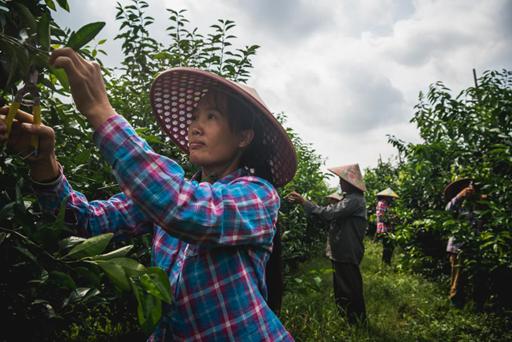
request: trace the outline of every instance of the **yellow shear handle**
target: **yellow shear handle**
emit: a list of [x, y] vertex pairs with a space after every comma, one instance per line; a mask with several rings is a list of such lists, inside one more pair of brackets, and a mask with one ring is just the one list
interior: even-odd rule
[[[39, 105], [34, 105], [32, 110], [33, 118], [33, 124], [37, 126], [41, 125], [41, 106]], [[33, 148], [36, 155], [37, 157], [39, 145], [39, 137], [36, 135], [32, 135], [31, 138], [31, 145]]]
[[20, 107], [20, 102], [16, 102], [16, 101], [10, 105], [8, 114], [5, 120], [5, 122], [7, 130], [7, 135], [9, 136], [14, 118], [15, 118], [16, 114]]

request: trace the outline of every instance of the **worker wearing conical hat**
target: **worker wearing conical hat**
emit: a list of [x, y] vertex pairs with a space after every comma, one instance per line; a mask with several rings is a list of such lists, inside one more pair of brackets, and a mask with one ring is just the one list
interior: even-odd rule
[[365, 186], [359, 166], [354, 164], [328, 169], [339, 177], [343, 195], [337, 203], [324, 206], [320, 206], [310, 201], [305, 200], [301, 195], [295, 192], [290, 193], [287, 197], [291, 202], [303, 204], [306, 214], [317, 216], [330, 222], [326, 253], [327, 257], [331, 259], [334, 269], [333, 280], [335, 299], [342, 315], [347, 317], [350, 323], [362, 322], [366, 321], [366, 315], [362, 279], [359, 266], [364, 254], [363, 240], [367, 227], [367, 220], [366, 205], [364, 197]]
[[376, 219], [376, 228], [375, 239], [382, 240], [383, 248], [382, 261], [388, 265], [390, 265], [394, 247], [393, 241], [390, 235], [393, 231], [393, 227], [392, 220], [389, 214], [389, 209], [393, 201], [398, 198], [398, 195], [389, 187], [377, 194]]
[[[89, 201], [68, 182], [56, 158], [55, 148], [55, 132], [48, 126], [31, 124], [34, 120], [29, 114], [20, 111], [15, 114], [22, 120], [9, 137], [5, 134], [7, 127], [0, 119], [0, 144], [7, 143], [24, 154], [25, 145], [16, 142], [30, 141], [31, 134], [39, 139], [40, 153], [32, 158], [29, 165], [34, 189], [44, 212], [50, 215], [59, 212], [64, 205], [68, 225], [85, 235], [114, 234], [120, 239], [147, 233], [152, 234], [152, 265], [163, 271], [170, 284], [170, 304], [162, 306], [161, 315], [149, 341], [294, 341], [292, 337], [268, 304], [265, 267], [273, 249], [280, 201], [276, 188], [284, 185], [293, 178], [297, 165], [296, 153], [288, 134], [252, 88], [233, 82], [214, 73], [194, 68], [176, 67], [160, 73], [153, 82], [150, 92], [152, 110], [161, 129], [189, 158], [190, 163], [198, 167], [198, 173], [191, 178], [186, 176], [180, 160], [174, 160], [153, 150], [123, 116], [117, 114], [109, 102], [99, 65], [85, 60], [69, 47], [52, 51], [50, 64], [66, 72], [75, 104], [94, 130], [94, 139], [105, 160], [110, 163], [121, 191], [109, 199]], [[0, 108], [0, 114], [4, 115], [6, 109]]]

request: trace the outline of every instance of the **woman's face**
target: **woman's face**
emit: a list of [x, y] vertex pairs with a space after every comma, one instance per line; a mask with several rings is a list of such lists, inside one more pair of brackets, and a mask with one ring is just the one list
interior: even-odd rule
[[192, 164], [205, 168], [219, 167], [231, 163], [234, 159], [238, 157], [239, 151], [250, 143], [250, 140], [244, 132], [239, 133], [232, 130], [229, 124], [227, 113], [227, 99], [225, 95], [221, 94], [214, 94], [209, 92], [202, 98], [192, 116], [192, 121], [189, 127], [188, 135], [189, 145], [189, 157]]

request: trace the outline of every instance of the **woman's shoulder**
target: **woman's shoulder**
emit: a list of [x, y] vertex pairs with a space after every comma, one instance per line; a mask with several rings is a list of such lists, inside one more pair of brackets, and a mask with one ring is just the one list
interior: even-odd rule
[[230, 181], [229, 185], [240, 189], [249, 192], [255, 192], [259, 197], [272, 198], [279, 201], [279, 196], [277, 191], [275, 187], [268, 181], [263, 178], [253, 175], [242, 175]]

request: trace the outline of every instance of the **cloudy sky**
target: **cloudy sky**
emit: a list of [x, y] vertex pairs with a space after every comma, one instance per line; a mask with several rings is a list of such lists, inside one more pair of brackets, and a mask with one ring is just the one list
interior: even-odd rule
[[[151, 30], [156, 39], [163, 42], [167, 41], [165, 29], [168, 25], [166, 8], [187, 9], [187, 18], [204, 33], [210, 32], [208, 27], [220, 18], [235, 20], [239, 46], [254, 44], [262, 45], [254, 61], [254, 68], [249, 84], [256, 88], [273, 112], [286, 112], [289, 118], [289, 124], [326, 159], [327, 166], [359, 162], [362, 167], [374, 166], [381, 155], [384, 160], [394, 154], [393, 148], [387, 144], [387, 134], [395, 135], [407, 141], [419, 141], [415, 128], [409, 122], [420, 91], [427, 89], [429, 84], [441, 80], [451, 89], [458, 91], [473, 84], [472, 68], [479, 73], [488, 69], [512, 69], [512, 1], [508, 0], [285, 0], [222, 0], [212, 1], [188, 0], [151, 0], [148, 13], [157, 19]], [[105, 21], [107, 25], [98, 38], [108, 38], [106, 48], [110, 56], [102, 59], [108, 66], [117, 66], [121, 58], [120, 43], [113, 40], [119, 26], [115, 19], [115, 1], [95, 0], [80, 1], [70, 0], [71, 13], [59, 12], [56, 16], [57, 23], [75, 29], [91, 21]]]

